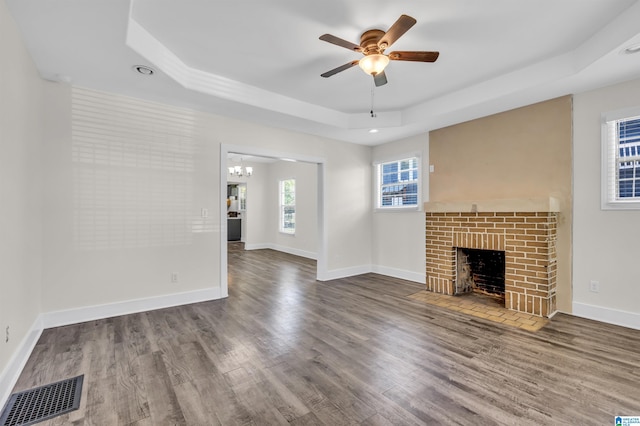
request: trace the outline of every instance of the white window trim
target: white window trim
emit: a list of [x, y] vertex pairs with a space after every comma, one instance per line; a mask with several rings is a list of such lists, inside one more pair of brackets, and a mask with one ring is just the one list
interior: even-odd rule
[[[238, 207], [239, 211], [245, 212], [246, 210], [246, 206], [247, 196], [246, 198], [247, 184], [243, 183], [238, 185]], [[241, 198], [241, 195], [244, 190], [244, 194]]]
[[[424, 168], [422, 162], [422, 152], [412, 152], [377, 160], [373, 163], [374, 183], [374, 191], [373, 189], [374, 198], [373, 202], [374, 208], [374, 212], [409, 212], [422, 211], [422, 192], [423, 172]], [[380, 206], [381, 195], [380, 192], [381, 188], [380, 175], [380, 165], [386, 163], [404, 160], [404, 159], [415, 158], [417, 159], [418, 178], [417, 185], [417, 206], [394, 206], [384, 207]]]
[[611, 199], [615, 196], [611, 191], [615, 191], [616, 186], [614, 181], [617, 177], [615, 170], [615, 152], [610, 144], [608, 123], [612, 121], [636, 117], [640, 116], [640, 107], [634, 107], [603, 113], [601, 123], [601, 210], [640, 210], [640, 199], [622, 200]]
[[[278, 217], [278, 227], [279, 233], [286, 235], [295, 235], [297, 226], [297, 221], [295, 222], [295, 226], [293, 230], [286, 230], [283, 226], [283, 205], [284, 207], [283, 198], [283, 190], [282, 186], [284, 181], [293, 180], [297, 187], [296, 177], [289, 177], [289, 178], [278, 179], [278, 210], [279, 208]], [[296, 199], [296, 203], [293, 205], [296, 209], [297, 213], [297, 201], [296, 196], [297, 188], [294, 188], [294, 199]]]

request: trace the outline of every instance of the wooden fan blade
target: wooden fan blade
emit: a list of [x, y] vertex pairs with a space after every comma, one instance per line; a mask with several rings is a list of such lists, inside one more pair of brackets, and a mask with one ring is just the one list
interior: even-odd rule
[[321, 76], [327, 78], [333, 75], [348, 69], [358, 64], [360, 60], [357, 60], [350, 62], [343, 65], [321, 74]]
[[325, 34], [321, 36], [320, 35], [319, 39], [335, 45], [341, 46], [350, 50], [360, 52], [361, 48], [360, 46], [330, 34]]
[[413, 18], [407, 15], [401, 15], [399, 19], [394, 23], [380, 40], [377, 45], [383, 50], [389, 47], [396, 41], [406, 32], [413, 26], [418, 22]]
[[376, 88], [377, 87], [387, 84], [387, 80], [386, 75], [384, 71], [383, 71], [377, 74], [373, 76]]
[[388, 54], [389, 58], [392, 60], [408, 61], [427, 62], [435, 62], [439, 56], [439, 52], [435, 51], [395, 51]]

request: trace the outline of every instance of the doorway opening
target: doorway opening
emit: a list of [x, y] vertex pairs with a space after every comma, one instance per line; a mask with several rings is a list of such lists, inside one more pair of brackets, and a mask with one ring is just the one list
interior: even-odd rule
[[[220, 159], [220, 254], [220, 289], [221, 297], [228, 297], [228, 235], [227, 222], [228, 218], [227, 193], [227, 186], [230, 180], [228, 158], [230, 154], [242, 155], [288, 161], [309, 163], [316, 166], [316, 178], [317, 193], [316, 214], [317, 220], [315, 232], [317, 244], [316, 255], [317, 264], [316, 277], [320, 282], [326, 280], [327, 275], [327, 257], [326, 250], [327, 244], [326, 227], [325, 222], [326, 218], [324, 205], [325, 195], [324, 191], [325, 158], [309, 156], [287, 152], [279, 152], [255, 147], [221, 144]], [[247, 206], [250, 206], [250, 193], [247, 189]], [[250, 179], [259, 178], [255, 174]]]

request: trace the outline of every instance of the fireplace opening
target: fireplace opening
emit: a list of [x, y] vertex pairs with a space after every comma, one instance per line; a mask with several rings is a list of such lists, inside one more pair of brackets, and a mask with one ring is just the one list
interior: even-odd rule
[[458, 295], [472, 292], [479, 293], [494, 297], [504, 301], [505, 295], [505, 251], [459, 248], [457, 248], [457, 261], [456, 276], [454, 294]]

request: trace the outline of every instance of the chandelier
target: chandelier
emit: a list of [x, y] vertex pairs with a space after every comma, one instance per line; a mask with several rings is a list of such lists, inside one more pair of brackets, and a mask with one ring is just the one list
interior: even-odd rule
[[249, 177], [252, 176], [253, 172], [253, 168], [250, 166], [243, 167], [242, 164], [242, 159], [241, 161], [241, 165], [237, 166], [228, 167], [229, 175], [231, 176], [235, 176], [240, 177], [245, 176]]

